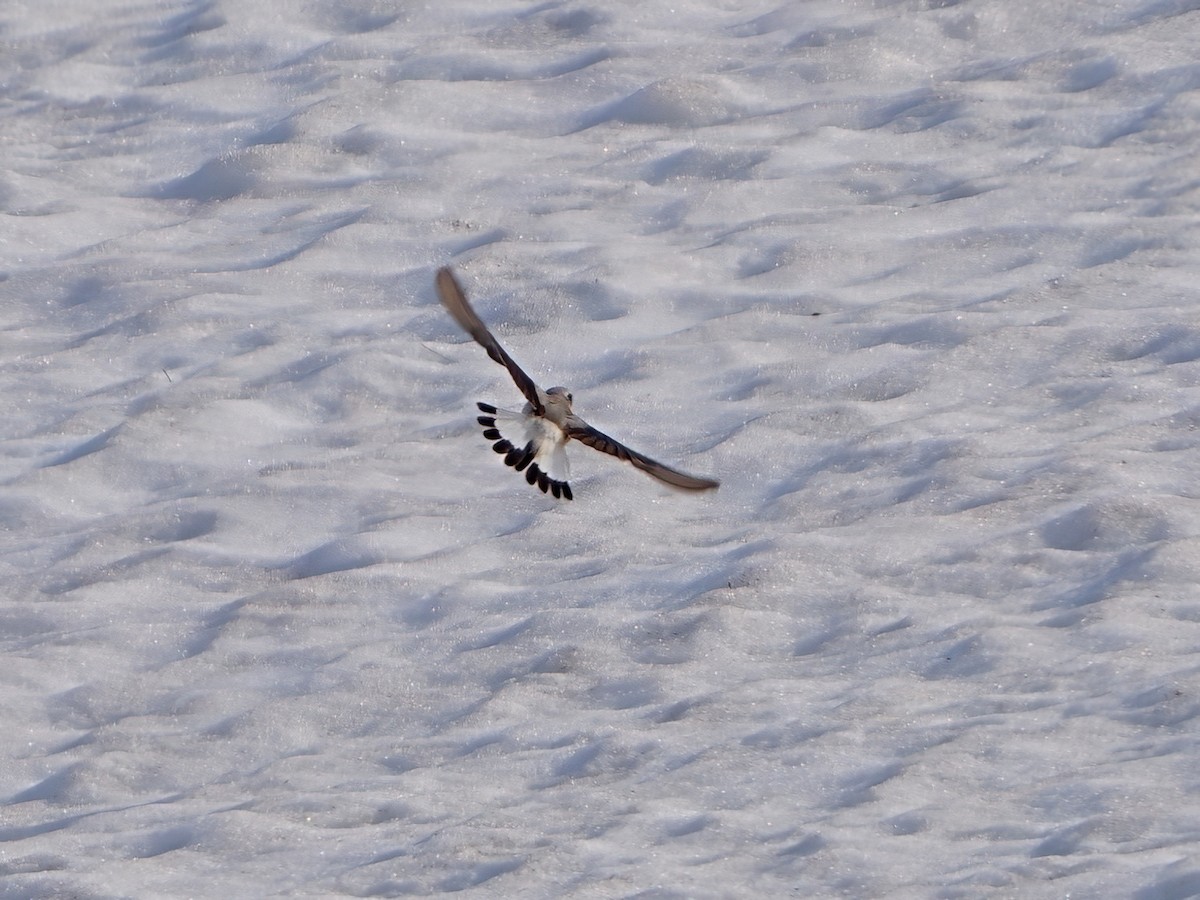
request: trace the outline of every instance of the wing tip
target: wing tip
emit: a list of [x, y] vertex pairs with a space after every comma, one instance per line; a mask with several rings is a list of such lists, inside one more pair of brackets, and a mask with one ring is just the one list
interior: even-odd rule
[[682, 478], [670, 479], [659, 474], [655, 476], [666, 485], [696, 493], [719, 489], [721, 481], [687, 475]]

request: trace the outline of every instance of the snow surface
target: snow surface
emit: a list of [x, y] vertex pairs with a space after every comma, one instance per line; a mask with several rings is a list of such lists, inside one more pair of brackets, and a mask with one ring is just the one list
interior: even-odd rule
[[[106, 0], [7, 0], [0, 8], [0, 530], [0, 896], [7, 898], [385, 896], [458, 892], [467, 897], [1128, 897], [1169, 900], [1200, 895], [1200, 62], [1196, 0], [871, 0], [626, 2]], [[724, 483], [714, 495], [675, 494], [615, 460], [573, 446], [574, 504], [554, 502], [512, 475], [478, 435], [473, 402], [519, 403], [515, 389], [437, 304], [431, 276], [449, 262], [514, 356], [545, 384], [569, 385], [581, 415], [639, 450]]]

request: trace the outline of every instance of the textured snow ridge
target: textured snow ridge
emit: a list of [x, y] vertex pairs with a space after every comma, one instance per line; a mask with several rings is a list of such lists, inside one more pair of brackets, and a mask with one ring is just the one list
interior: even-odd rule
[[[1198, 126], [1200, 13], [1191, 2], [896, 2], [446, 3], [57, 2], [0, 4], [0, 898], [466, 895], [480, 898], [995, 897], [1175, 900], [1200, 894], [1200, 383]], [[520, 396], [437, 303], [432, 274], [451, 264], [503, 344], [539, 383], [567, 385], [588, 422], [723, 485], [703, 497], [677, 494], [598, 453], [572, 455], [572, 505], [528, 489], [478, 437], [476, 400], [519, 409]]]

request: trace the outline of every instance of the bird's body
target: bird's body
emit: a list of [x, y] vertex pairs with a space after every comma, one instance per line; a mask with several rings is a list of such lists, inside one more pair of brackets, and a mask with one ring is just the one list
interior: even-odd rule
[[630, 463], [666, 484], [686, 490], [705, 490], [717, 488], [720, 482], [683, 473], [636, 452], [595, 429], [573, 412], [573, 395], [560, 385], [544, 391], [517, 365], [474, 311], [449, 267], [437, 272], [435, 283], [440, 300], [454, 318], [487, 352], [492, 359], [506, 368], [528, 402], [520, 413], [510, 412], [485, 403], [477, 404], [483, 415], [477, 417], [486, 438], [493, 441], [493, 449], [504, 456], [506, 464], [525, 474], [526, 481], [557, 498], [574, 499], [568, 481], [568, 467], [564, 446], [573, 439]]

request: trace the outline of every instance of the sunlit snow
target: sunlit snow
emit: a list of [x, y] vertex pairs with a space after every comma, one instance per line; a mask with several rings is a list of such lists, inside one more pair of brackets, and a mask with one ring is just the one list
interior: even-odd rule
[[[473, 898], [1074, 897], [1173, 900], [1200, 895], [1200, 15], [1194, 0], [872, 0], [623, 2], [106, 0], [5, 0], [0, 26], [0, 898], [60, 898], [464, 895]], [[714, 494], [678, 494], [611, 458], [571, 444], [573, 504], [552, 500], [513, 474], [478, 434], [475, 401], [520, 408], [516, 388], [437, 303], [432, 275], [451, 264], [508, 350], [542, 385], [568, 385], [580, 416], [652, 456], [723, 483]]]

